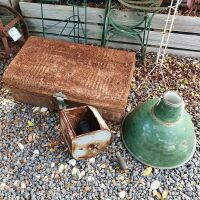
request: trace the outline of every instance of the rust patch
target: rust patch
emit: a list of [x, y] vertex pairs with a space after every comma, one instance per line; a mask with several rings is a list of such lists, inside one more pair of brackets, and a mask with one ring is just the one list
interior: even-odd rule
[[[135, 61], [135, 53], [131, 52], [86, 45], [76, 44], [58, 40], [51, 40], [38, 37], [30, 37], [17, 55], [8, 67], [4, 74], [3, 81], [6, 86], [18, 89], [18, 97], [20, 97], [20, 91], [23, 90], [23, 91], [39, 95], [43, 95], [51, 99], [54, 93], [61, 92], [64, 94], [69, 102], [74, 102], [86, 105], [91, 105], [100, 109], [105, 119], [119, 121], [123, 116], [128, 97]], [[32, 100], [29, 102], [35, 104]]]
[[68, 146], [71, 153], [74, 158], [80, 160], [84, 160], [95, 156], [103, 150], [110, 144], [111, 140], [111, 133], [105, 122], [98, 112], [94, 107], [88, 106], [84, 106], [76, 108], [67, 109], [60, 112], [60, 122], [62, 134], [64, 139]]

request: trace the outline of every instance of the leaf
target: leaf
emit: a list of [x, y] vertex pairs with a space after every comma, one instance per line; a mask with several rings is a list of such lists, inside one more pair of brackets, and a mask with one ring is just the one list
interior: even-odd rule
[[192, 92], [191, 91], [191, 95], [195, 97], [199, 97], [200, 95], [198, 93]]
[[117, 165], [115, 168], [116, 171], [119, 171], [120, 169], [119, 165], [118, 167]]
[[32, 121], [28, 121], [28, 125], [29, 127], [33, 127], [35, 125]]
[[152, 167], [147, 167], [143, 172], [143, 176], [149, 176], [152, 172]]
[[162, 196], [161, 195], [157, 190], [153, 190], [153, 197], [154, 195], [157, 199], [161, 200]]
[[189, 83], [188, 79], [184, 79], [183, 82], [184, 85], [188, 85]]
[[166, 188], [162, 193], [162, 198], [165, 199], [169, 196], [168, 195], [169, 192]]
[[100, 167], [104, 169], [107, 167], [107, 164], [103, 163]]

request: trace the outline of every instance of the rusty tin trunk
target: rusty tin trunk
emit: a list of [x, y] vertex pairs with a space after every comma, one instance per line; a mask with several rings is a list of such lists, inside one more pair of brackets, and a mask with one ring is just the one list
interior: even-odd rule
[[67, 101], [71, 104], [72, 108], [75, 105], [91, 105], [97, 108], [105, 119], [113, 121], [120, 121], [124, 114], [135, 64], [135, 53], [86, 45], [77, 44], [59, 40], [53, 40], [37, 37], [30, 37], [17, 55], [5, 71], [3, 79], [4, 85], [10, 89], [16, 101], [32, 104], [39, 106], [45, 106], [52, 110], [57, 108], [57, 104], [53, 96], [54, 93], [61, 92], [67, 97]]
[[72, 155], [75, 159], [82, 160], [90, 158], [95, 156], [99, 153], [109, 145], [111, 141], [111, 133], [108, 127], [103, 119], [99, 113], [93, 106], [89, 106], [76, 107], [78, 108], [67, 109], [60, 111], [60, 119], [61, 129], [64, 140], [67, 144], [70, 151]]

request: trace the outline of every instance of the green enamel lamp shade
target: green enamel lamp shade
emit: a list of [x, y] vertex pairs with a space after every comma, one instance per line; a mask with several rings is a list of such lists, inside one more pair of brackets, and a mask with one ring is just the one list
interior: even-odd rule
[[172, 91], [167, 91], [161, 100], [157, 99], [153, 99], [141, 104], [134, 110], [125, 117], [122, 127], [122, 139], [124, 144], [130, 153], [138, 160], [145, 164], [153, 167], [166, 169], [179, 167], [185, 163], [190, 160], [194, 153], [196, 148], [196, 138], [194, 130], [194, 127], [189, 114], [185, 111], [184, 107], [184, 103], [182, 99], [176, 92]]

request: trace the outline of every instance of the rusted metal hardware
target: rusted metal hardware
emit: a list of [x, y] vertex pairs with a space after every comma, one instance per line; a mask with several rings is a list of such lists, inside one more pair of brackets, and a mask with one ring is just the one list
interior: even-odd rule
[[117, 152], [116, 155], [117, 158], [120, 166], [122, 170], [127, 170], [128, 168], [128, 166], [122, 156], [121, 156], [120, 152]]
[[66, 142], [73, 157], [78, 160], [83, 160], [88, 159], [95, 156], [103, 150], [110, 144], [111, 140], [111, 133], [108, 127], [103, 119], [99, 113], [94, 107], [90, 106], [83, 106], [81, 107], [67, 109], [60, 111], [60, 121], [62, 134], [65, 142]]
[[66, 101], [67, 98], [66, 97], [62, 92], [57, 92], [59, 93], [56, 93], [52, 96], [56, 98], [58, 105], [58, 106], [60, 110], [65, 109], [68, 107]]
[[[10, 36], [9, 36], [8, 32], [11, 28], [16, 26], [18, 23], [18, 27], [20, 27], [20, 33], [22, 34], [23, 38], [18, 43], [24, 44], [23, 43], [28, 37], [28, 30], [23, 18], [16, 10], [11, 7], [6, 6], [4, 5], [0, 5], [0, 37], [2, 41], [3, 49], [4, 47], [4, 52], [0, 52], [0, 57], [9, 57], [12, 51], [14, 51], [14, 48], [9, 47], [9, 40]], [[4, 15], [1, 15], [1, 10], [3, 13], [3, 11], [8, 13], [10, 14], [12, 19], [7, 23], [4, 21]], [[6, 25], [4, 24], [6, 23]]]
[[124, 115], [134, 69], [135, 59], [135, 53], [133, 52], [122, 51], [114, 49], [102, 48], [94, 46], [74, 43], [58, 40], [51, 40], [44, 38], [31, 36], [27, 41], [21, 50], [7, 68], [4, 74], [3, 81], [5, 86], [10, 89], [15, 100], [39, 106], [43, 106], [47, 107], [51, 110], [59, 108], [58, 107], [53, 96], [56, 92], [62, 92], [67, 100], [67, 103], [73, 106], [91, 105], [98, 109], [104, 119], [111, 121], [120, 122]]

